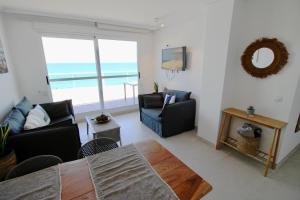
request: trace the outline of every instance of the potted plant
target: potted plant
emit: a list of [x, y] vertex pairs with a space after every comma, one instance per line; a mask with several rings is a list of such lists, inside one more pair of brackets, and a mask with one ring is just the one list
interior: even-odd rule
[[159, 86], [157, 82], [154, 81], [154, 89], [155, 93], [158, 93]]
[[16, 165], [16, 156], [14, 151], [10, 149], [7, 148], [6, 143], [8, 136], [10, 131], [8, 126], [4, 126], [6, 127], [0, 127], [0, 180], [4, 178], [8, 171], [15, 165]]

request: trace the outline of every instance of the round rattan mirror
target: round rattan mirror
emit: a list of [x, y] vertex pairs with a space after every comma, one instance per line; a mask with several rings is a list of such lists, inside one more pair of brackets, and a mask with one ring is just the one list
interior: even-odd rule
[[282, 43], [275, 38], [271, 39], [267, 38], [262, 38], [257, 40], [248, 46], [244, 52], [241, 58], [241, 62], [243, 67], [245, 71], [252, 75], [252, 76], [260, 78], [264, 78], [270, 75], [278, 73], [283, 67], [287, 63], [288, 57], [288, 53], [286, 48], [283, 43]]

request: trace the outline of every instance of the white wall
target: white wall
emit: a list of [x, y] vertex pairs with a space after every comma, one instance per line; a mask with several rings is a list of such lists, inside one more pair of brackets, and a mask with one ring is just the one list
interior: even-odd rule
[[299, 130], [296, 134], [295, 131], [295, 129], [300, 112], [300, 77], [299, 77], [296, 91], [291, 110], [288, 122], [289, 122], [288, 126], [287, 126], [285, 134], [283, 140], [282, 138], [281, 147], [279, 153], [278, 162], [279, 162], [284, 159], [287, 154], [292, 151], [300, 144], [300, 132]]
[[231, 22], [234, 3], [234, 0], [228, 0], [226, 1], [222, 0], [209, 4], [206, 8], [206, 26], [203, 63], [202, 80], [198, 83], [200, 86], [200, 103], [199, 110], [198, 131], [198, 135], [211, 143], [215, 144], [217, 136], [221, 110], [222, 110], [222, 99], [223, 87], [225, 76], [226, 64]]
[[[205, 30], [204, 22], [205, 22], [203, 6], [199, 5], [200, 6], [196, 8], [189, 13], [179, 18], [173, 15], [166, 19], [165, 27], [155, 32], [154, 39], [154, 59], [155, 81], [157, 81], [159, 85], [159, 90], [161, 91], [165, 88], [181, 90], [187, 91], [191, 91], [192, 93], [191, 97], [196, 99], [198, 107], [200, 92], [199, 88], [199, 84], [201, 77], [202, 66], [203, 56], [203, 37]], [[161, 68], [161, 64], [162, 60], [161, 55], [164, 48], [180, 47], [185, 46], [187, 47], [188, 60], [187, 58], [187, 70], [176, 73], [173, 79], [168, 78], [166, 71]]]
[[12, 57], [8, 48], [7, 37], [6, 38], [7, 35], [5, 30], [3, 26], [2, 14], [0, 14], [0, 37], [4, 51], [7, 62], [8, 68], [8, 73], [2, 74], [0, 74], [0, 94], [1, 92], [0, 99], [0, 121], [4, 118], [11, 108], [18, 102], [19, 98], [17, 87], [16, 78], [15, 80], [13, 65], [11, 61]]
[[135, 33], [112, 31], [96, 30], [93, 28], [81, 23], [77, 24], [73, 22], [53, 23], [51, 19], [41, 19], [33, 17], [13, 14], [5, 14], [5, 27], [7, 31], [8, 39], [10, 46], [11, 52], [14, 56], [14, 65], [16, 69], [18, 81], [20, 82], [20, 94], [26, 96], [34, 103], [51, 102], [51, 96], [49, 92], [49, 87], [46, 83], [46, 79], [45, 79], [47, 72], [41, 37], [43, 36], [70, 37], [87, 37], [91, 38], [95, 34], [101, 37], [108, 37], [117, 39], [134, 40], [138, 40], [138, 55], [139, 69], [141, 73], [140, 86], [139, 91], [142, 93], [152, 91], [153, 74], [152, 65], [152, 33]]
[[[154, 50], [155, 70], [155, 78], [159, 83], [161, 88], [166, 87], [184, 90], [191, 90], [196, 98], [198, 107], [198, 135], [215, 145], [222, 110], [227, 107], [236, 107], [245, 110], [250, 104], [256, 108], [258, 113], [288, 122], [287, 128], [283, 130], [277, 163], [281, 161], [299, 142], [299, 135], [293, 133], [298, 116], [299, 110], [298, 106], [299, 98], [297, 84], [300, 72], [299, 61], [295, 54], [299, 51], [299, 40], [297, 35], [300, 31], [296, 20], [300, 18], [299, 6], [300, 2], [296, 0], [289, 0], [284, 2], [279, 0], [266, 0], [262, 1], [256, 0], [249, 1], [245, 0], [217, 0], [200, 7], [198, 12], [191, 17], [180, 21], [172, 19], [177, 23], [167, 24], [166, 27], [155, 33], [155, 46]], [[245, 48], [252, 42], [260, 37], [276, 37], [285, 44], [290, 54], [288, 63], [279, 74], [263, 79], [253, 78], [242, 69], [240, 62], [240, 58]], [[188, 71], [179, 73], [173, 80], [168, 81], [161, 67], [161, 49], [165, 48], [167, 44], [171, 47], [186, 45], [192, 55]], [[264, 129], [264, 133], [261, 146], [264, 151], [268, 149], [272, 135], [270, 129]], [[241, 125], [242, 121], [234, 120], [231, 133], [235, 132], [236, 128]]]
[[[289, 123], [288, 127], [283, 130], [278, 160], [279, 163], [299, 142], [299, 134], [296, 136], [293, 132], [295, 125], [295, 121], [300, 110], [298, 106], [295, 102], [295, 98], [300, 98], [295, 95], [300, 72], [300, 63], [299, 56], [296, 58], [296, 53], [300, 52], [299, 45], [299, 36], [300, 28], [298, 25], [298, 19], [300, 19], [300, 1], [296, 0], [289, 0], [285, 1], [275, 0], [254, 0], [250, 1], [244, 0], [236, 1], [233, 16], [228, 55], [223, 97], [222, 108], [231, 107], [236, 107], [244, 110], [250, 105], [254, 106], [259, 114], [263, 114]], [[288, 63], [277, 75], [270, 76], [264, 79], [255, 78], [245, 72], [241, 66], [240, 57], [247, 46], [252, 42], [261, 37], [276, 37], [285, 44], [289, 53], [290, 53]], [[264, 129], [266, 133], [262, 139], [262, 148], [266, 149], [269, 145], [272, 134], [267, 134], [272, 130]], [[239, 123], [232, 127], [232, 132], [234, 132]]]

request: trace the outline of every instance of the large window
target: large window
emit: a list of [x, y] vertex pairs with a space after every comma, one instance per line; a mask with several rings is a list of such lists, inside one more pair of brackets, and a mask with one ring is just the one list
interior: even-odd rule
[[110, 40], [100, 39], [90, 40], [78, 39], [58, 38], [42, 37], [48, 73], [48, 78], [53, 100], [58, 101], [68, 99], [72, 99], [75, 112], [84, 112], [98, 110], [102, 108], [111, 108], [135, 104], [138, 92], [137, 84], [138, 80], [137, 51], [137, 42], [130, 41]]

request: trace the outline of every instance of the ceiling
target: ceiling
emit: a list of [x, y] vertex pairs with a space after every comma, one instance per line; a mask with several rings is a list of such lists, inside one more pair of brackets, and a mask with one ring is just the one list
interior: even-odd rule
[[[117, 22], [121, 22], [144, 26], [157, 26], [158, 23], [163, 23], [164, 18], [177, 13], [183, 14], [189, 12], [189, 9], [195, 8], [197, 6], [201, 6], [201, 3], [209, 0], [0, 0], [0, 5], [1, 9], [6, 10], [21, 11], [31, 13], [43, 13], [51, 15], [60, 15], [74, 17], [80, 17], [103, 20], [108, 20]], [[154, 21], [156, 17], [158, 20]]]

